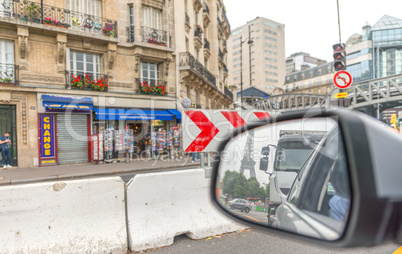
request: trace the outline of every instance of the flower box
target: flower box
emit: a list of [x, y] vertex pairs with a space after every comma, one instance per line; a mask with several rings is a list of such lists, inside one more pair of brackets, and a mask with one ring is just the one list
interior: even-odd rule
[[152, 44], [160, 46], [166, 46], [166, 43], [153, 41], [154, 40], [148, 40], [147, 42], [151, 44]]

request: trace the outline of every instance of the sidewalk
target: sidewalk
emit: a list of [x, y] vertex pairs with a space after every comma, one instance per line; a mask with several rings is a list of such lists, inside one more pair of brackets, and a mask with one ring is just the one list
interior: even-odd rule
[[186, 157], [188, 158], [161, 160], [154, 160], [154, 159], [138, 161], [136, 160], [129, 163], [121, 162], [123, 163], [106, 163], [101, 165], [95, 164], [65, 165], [67, 166], [38, 167], [34, 168], [20, 168], [0, 169], [0, 185], [4, 185], [28, 183], [42, 181], [68, 179], [86, 177], [112, 175], [119, 174], [134, 173], [139, 171], [156, 169], [170, 169], [193, 166], [197, 168], [200, 164], [199, 162], [191, 163], [191, 156]]

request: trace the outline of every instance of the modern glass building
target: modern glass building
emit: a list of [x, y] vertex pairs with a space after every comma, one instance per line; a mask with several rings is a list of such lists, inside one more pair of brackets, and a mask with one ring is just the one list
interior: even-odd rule
[[402, 20], [386, 15], [384, 15], [372, 28], [367, 22], [362, 29], [362, 35], [356, 34], [351, 36], [346, 43], [347, 61], [347, 70], [351, 73], [354, 80], [354, 83], [367, 80], [402, 74]]
[[380, 78], [400, 74], [402, 74], [402, 20], [389, 16], [385, 15], [382, 19], [373, 26], [371, 33], [373, 44], [373, 74], [374, 74], [373, 78]]

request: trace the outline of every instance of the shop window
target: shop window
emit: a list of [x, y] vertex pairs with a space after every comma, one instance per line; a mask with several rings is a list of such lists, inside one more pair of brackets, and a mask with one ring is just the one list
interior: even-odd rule
[[101, 56], [101, 55], [86, 53], [75, 51], [70, 51], [70, 66], [71, 74], [74, 75], [78, 75], [89, 74], [94, 76], [94, 77], [98, 76], [102, 73]]
[[162, 10], [154, 9], [156, 8], [148, 7], [145, 6], [142, 8], [143, 12], [143, 26], [146, 27], [155, 29], [162, 30]]
[[153, 63], [142, 62], [141, 65], [141, 78], [143, 81], [156, 82], [158, 81], [160, 76], [160, 65]]

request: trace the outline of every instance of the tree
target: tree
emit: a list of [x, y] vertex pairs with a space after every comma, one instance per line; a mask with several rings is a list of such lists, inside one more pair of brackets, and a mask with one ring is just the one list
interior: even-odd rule
[[250, 178], [246, 179], [244, 175], [234, 171], [226, 171], [223, 181], [223, 193], [230, 195], [235, 198], [245, 198], [249, 197], [258, 199], [265, 200], [265, 198], [269, 197], [269, 184], [267, 191], [267, 186], [261, 186], [255, 177]]

